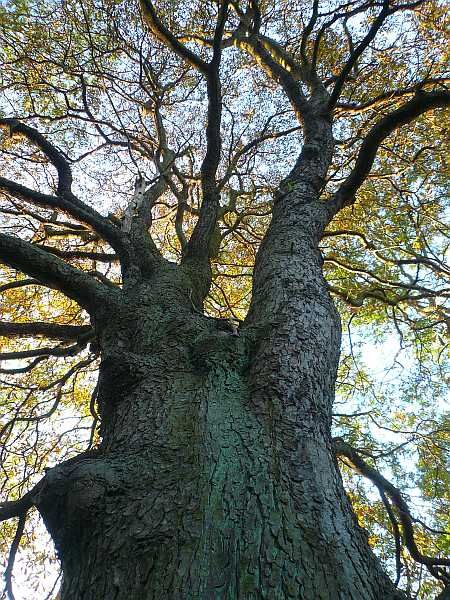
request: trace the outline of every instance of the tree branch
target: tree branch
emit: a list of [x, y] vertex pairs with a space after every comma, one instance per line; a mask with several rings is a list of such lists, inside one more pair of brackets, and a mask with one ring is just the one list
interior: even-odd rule
[[[310, 19], [303, 32], [301, 40], [300, 53], [302, 62], [305, 69], [309, 71], [312, 69], [313, 65], [310, 65], [307, 55], [306, 50], [307, 43], [310, 36], [316, 23], [318, 16], [318, 8], [319, 4], [318, 0], [313, 0], [312, 13]], [[312, 75], [312, 73], [309, 74]]]
[[10, 501], [0, 502], [0, 522], [11, 518], [23, 516], [33, 505], [33, 497], [39, 490], [42, 484], [42, 480], [28, 492], [18, 500]]
[[119, 252], [123, 247], [120, 230], [93, 209], [80, 201], [71, 195], [69, 200], [66, 196], [54, 196], [49, 194], [45, 194], [31, 189], [25, 186], [0, 176], [0, 190], [7, 192], [16, 197], [24, 200], [38, 206], [56, 209], [64, 212], [70, 216], [90, 226], [97, 232]]
[[64, 340], [75, 340], [84, 335], [93, 331], [89, 325], [84, 326], [62, 325], [54, 323], [41, 322], [23, 323], [19, 323], [0, 321], [0, 336], [7, 337], [21, 337], [42, 336], [49, 339]]
[[49, 477], [54, 472], [64, 472], [65, 467], [87, 459], [96, 458], [99, 454], [99, 450], [95, 449], [91, 449], [83, 452], [73, 457], [68, 459], [49, 470], [45, 476], [30, 490], [17, 500], [0, 502], [0, 522], [13, 518], [23, 516], [31, 508], [36, 505], [41, 491], [46, 484]]
[[[162, 22], [158, 16], [153, 4], [150, 0], [140, 0], [141, 8], [145, 22], [156, 37], [205, 76], [207, 85], [208, 106], [206, 136], [207, 144], [206, 153], [201, 168], [202, 202], [198, 219], [189, 241], [185, 244], [183, 260], [200, 259], [206, 265], [205, 269], [201, 268], [200, 271], [209, 270], [210, 246], [217, 222], [218, 209], [220, 204], [220, 194], [216, 180], [216, 176], [221, 154], [221, 134], [220, 130], [222, 110], [222, 101], [220, 75], [220, 67], [224, 29], [228, 16], [228, 0], [221, 0], [213, 39], [211, 44], [213, 52], [211, 62], [206, 62], [182, 44]], [[178, 212], [178, 236], [180, 232], [180, 222], [183, 206]], [[198, 273], [203, 277], [204, 273]]]
[[[329, 110], [333, 110], [339, 98], [343, 88], [351, 71], [355, 68], [358, 60], [363, 53], [374, 39], [387, 17], [399, 11], [404, 10], [413, 9], [423, 4], [426, 0], [417, 0], [410, 3], [400, 4], [396, 6], [389, 7], [390, 0], [383, 0], [383, 5], [382, 9], [372, 24], [368, 32], [358, 46], [354, 47], [353, 42], [350, 40], [350, 55], [341, 72], [337, 78], [329, 101]], [[347, 13], [346, 18], [350, 17], [353, 11]], [[347, 29], [346, 36], [351, 39]], [[359, 12], [358, 8], [355, 12]]]
[[213, 42], [213, 55], [211, 61], [207, 66], [206, 76], [207, 80], [208, 109], [206, 134], [207, 146], [206, 153], [201, 168], [202, 202], [198, 221], [186, 247], [185, 258], [189, 260], [193, 257], [199, 258], [203, 256], [209, 260], [210, 252], [210, 244], [217, 221], [218, 210], [220, 203], [220, 193], [216, 179], [221, 153], [221, 147], [222, 143], [220, 130], [222, 113], [222, 97], [220, 77], [220, 66], [222, 50], [222, 41], [225, 25], [228, 15], [228, 0], [224, 0], [221, 5], [217, 20]]
[[450, 105], [450, 90], [426, 92], [420, 91], [409, 101], [383, 118], [373, 126], [366, 136], [361, 146], [353, 169], [334, 196], [330, 203], [330, 210], [333, 217], [343, 206], [352, 204], [355, 200], [355, 194], [365, 180], [373, 165], [378, 150], [382, 142], [394, 131], [398, 128], [409, 123], [422, 114], [433, 109]]
[[82, 307], [91, 312], [98, 307], [99, 303], [104, 304], [112, 301], [114, 297], [112, 290], [101, 284], [87, 274], [69, 265], [60, 259], [25, 241], [15, 237], [0, 233], [0, 261], [30, 276], [51, 287], [55, 287], [69, 297], [79, 303]]
[[372, 98], [361, 103], [347, 102], [337, 103], [336, 108], [339, 109], [339, 113], [350, 114], [358, 114], [363, 113], [371, 109], [375, 109], [393, 100], [406, 96], [410, 96], [420, 92], [425, 85], [440, 85], [442, 86], [450, 84], [450, 79], [445, 77], [438, 77], [434, 78], [426, 78], [413, 85], [404, 88], [388, 90], [379, 94]]
[[41, 356], [36, 358], [32, 361], [23, 367], [19, 367], [15, 368], [7, 369], [0, 368], [0, 373], [12, 375], [19, 374], [27, 373], [31, 371], [40, 363], [49, 358], [48, 356]]
[[58, 174], [58, 179], [57, 194], [71, 194], [72, 176], [70, 165], [61, 152], [52, 144], [37, 130], [13, 118], [0, 118], [0, 127], [8, 127], [10, 131], [11, 137], [14, 133], [18, 133], [24, 136], [44, 153], [56, 169]]
[[57, 357], [75, 356], [82, 350], [85, 348], [89, 340], [93, 338], [93, 333], [87, 332], [87, 334], [75, 344], [69, 347], [65, 346], [37, 348], [29, 350], [0, 353], [0, 361], [5, 360], [22, 360], [27, 358], [42, 357], [48, 357], [52, 356]]
[[0, 286], [0, 293], [13, 289], [24, 287], [31, 285], [45, 285], [35, 279], [31, 279], [27, 278], [28, 279], [21, 279], [9, 282]]
[[388, 5], [388, 0], [384, 0], [382, 9], [377, 17], [372, 24], [367, 34], [356, 48], [351, 53], [336, 81], [329, 100], [329, 109], [332, 110], [340, 96], [342, 90], [346, 82], [347, 78], [358, 59], [373, 40], [387, 17], [391, 12]]
[[[280, 53], [277, 45], [268, 38], [264, 36], [245, 36], [236, 31], [233, 41], [234, 45], [246, 51], [251, 56], [261, 65], [268, 76], [282, 86], [299, 120], [306, 109], [307, 100], [297, 80], [303, 78], [299, 73], [299, 67], [285, 60], [283, 56], [280, 57], [281, 63], [273, 57]], [[289, 70], [284, 67], [289, 65]]]
[[208, 69], [208, 64], [178, 40], [162, 22], [158, 16], [154, 6], [151, 0], [140, 0], [141, 11], [145, 22], [153, 34], [162, 42], [204, 75], [207, 75]]
[[[445, 558], [431, 557], [422, 554], [416, 544], [414, 534], [413, 521], [409, 509], [400, 492], [396, 487], [387, 480], [375, 469], [366, 463], [357, 452], [357, 451], [348, 444], [341, 438], [333, 438], [333, 444], [334, 450], [337, 456], [345, 457], [347, 464], [359, 473], [370, 480], [379, 489], [380, 493], [389, 496], [397, 511], [403, 534], [404, 542], [413, 559], [431, 569], [432, 573], [437, 576], [435, 567], [442, 566], [450, 566], [450, 559]], [[447, 576], [444, 572], [440, 578], [446, 580]]]
[[64, 259], [70, 260], [70, 259], [93, 260], [91, 261], [110, 263], [117, 262], [119, 259], [117, 255], [112, 253], [77, 250], [62, 250], [55, 247], [48, 246], [41, 244], [34, 244], [34, 246], [42, 249], [49, 253]]
[[16, 532], [11, 545], [6, 568], [4, 576], [5, 580], [5, 588], [8, 594], [9, 600], [15, 600], [15, 598], [12, 587], [12, 575], [15, 559], [20, 542], [24, 532], [26, 520], [27, 513], [23, 512], [19, 517], [19, 519], [17, 527]]
[[383, 489], [379, 489], [379, 493], [391, 523], [395, 544], [396, 579], [393, 584], [397, 587], [400, 580], [401, 574], [402, 565], [401, 560], [401, 534], [398, 522], [396, 516], [386, 495]]

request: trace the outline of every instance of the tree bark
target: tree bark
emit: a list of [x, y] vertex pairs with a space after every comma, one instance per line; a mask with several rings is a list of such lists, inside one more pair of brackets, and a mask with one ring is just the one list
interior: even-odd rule
[[[319, 600], [400, 598], [368, 548], [366, 537], [357, 524], [344, 491], [330, 444], [330, 417], [339, 347], [339, 319], [322, 278], [320, 253], [311, 235], [295, 241], [294, 255], [280, 248], [287, 240], [277, 235], [278, 250], [271, 249], [272, 262], [261, 252], [255, 275], [257, 292], [249, 317], [238, 335], [224, 329], [222, 321], [202, 316], [193, 306], [190, 278], [186, 269], [165, 263], [149, 278], [124, 293], [121, 301], [94, 320], [103, 354], [99, 384], [99, 409], [102, 420], [102, 444], [98, 452], [50, 469], [35, 501], [56, 544], [63, 568], [62, 600], [241, 599], [288, 599]], [[320, 221], [321, 207], [307, 205], [300, 217], [310, 232], [313, 218]], [[262, 301], [264, 284], [279, 268], [277, 293]], [[293, 265], [286, 276], [286, 261]], [[270, 231], [265, 247], [271, 244]]]
[[[73, 194], [70, 161], [36, 129], [16, 119], [2, 118], [0, 124], [24, 136], [57, 170], [56, 196], [42, 193], [0, 176], [0, 188], [9, 196], [42, 208], [62, 210], [91, 236], [108, 242], [115, 253], [70, 251], [34, 244], [0, 232], [0, 260], [32, 278], [3, 286], [4, 290], [31, 282], [57, 289], [88, 311], [102, 357], [98, 386], [98, 411], [101, 421], [101, 446], [50, 469], [42, 481], [18, 502], [7, 502], [6, 517], [24, 516], [36, 504], [55, 543], [63, 568], [62, 600], [197, 600], [212, 599], [393, 600], [403, 598], [382, 570], [356, 520], [344, 490], [331, 443], [331, 417], [341, 338], [340, 320], [323, 275], [319, 242], [328, 223], [344, 205], [351, 204], [370, 171], [381, 143], [391, 133], [433, 107], [446, 106], [450, 101], [449, 90], [424, 91], [418, 83], [414, 97], [382, 117], [368, 130], [351, 171], [329, 203], [320, 200], [333, 154], [332, 114], [351, 71], [389, 14], [396, 11], [386, 0], [361, 42], [352, 48], [340, 74], [335, 77], [333, 91], [320, 82], [316, 68], [321, 36], [336, 19], [313, 32], [319, 15], [317, 0], [300, 39], [301, 63], [292, 58], [284, 46], [262, 34], [259, 2], [248, 2], [245, 11], [233, 2], [233, 18], [227, 22], [229, 1], [221, 2], [211, 46], [212, 61], [207, 62], [167, 28], [151, 0], [141, 0], [142, 16], [153, 36], [205, 78], [208, 101], [206, 152], [200, 171], [202, 198], [197, 223], [187, 241], [181, 219], [175, 227], [184, 251], [180, 266], [164, 260], [150, 234], [152, 208], [171, 182], [171, 169], [182, 184], [176, 168], [185, 150], [171, 151], [159, 110], [166, 87], [149, 80], [154, 101], [157, 136], [149, 141], [161, 177], [150, 186], [141, 178], [123, 221], [103, 216]], [[271, 223], [256, 257], [250, 310], [238, 333], [220, 320], [205, 316], [200, 309], [211, 285], [211, 260], [220, 211], [220, 190], [248, 149], [256, 149], [271, 129], [269, 117], [261, 135], [229, 157], [232, 166], [219, 186], [218, 175], [221, 164], [221, 87], [220, 66], [222, 47], [231, 44], [247, 52], [284, 91], [303, 128], [303, 145], [297, 161], [275, 196]], [[14, 358], [67, 355], [88, 341], [92, 329], [43, 323], [0, 323], [0, 334], [23, 335], [28, 332], [56, 339], [77, 339], [75, 346], [16, 352]], [[71, 258], [116, 261], [121, 265], [123, 288], [101, 281], [62, 260]], [[81, 76], [85, 113], [92, 119], [87, 100], [88, 86]], [[133, 150], [133, 143], [113, 142], [103, 133], [104, 140]], [[386, 97], [401, 97], [406, 91], [394, 91]], [[233, 34], [228, 28], [239, 21]]]

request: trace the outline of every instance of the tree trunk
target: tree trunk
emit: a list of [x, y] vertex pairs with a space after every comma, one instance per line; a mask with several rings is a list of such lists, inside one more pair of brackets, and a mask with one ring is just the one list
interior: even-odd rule
[[99, 452], [49, 471], [38, 505], [58, 549], [64, 572], [62, 600], [196, 600], [215, 599], [390, 600], [399, 597], [368, 548], [366, 537], [357, 524], [344, 491], [331, 447], [331, 415], [340, 344], [340, 321], [323, 277], [319, 241], [329, 218], [325, 204], [318, 200], [333, 148], [330, 122], [315, 113], [305, 125], [305, 143], [298, 161], [276, 198], [271, 224], [259, 251], [254, 270], [252, 303], [246, 320], [237, 335], [219, 320], [206, 317], [197, 309], [202, 271], [185, 263], [179, 266], [162, 261], [150, 276], [126, 283], [120, 300], [103, 315], [100, 308], [94, 318], [102, 352], [99, 385], [99, 410], [102, 421], [102, 444]]
[[[376, 600], [397, 597], [367, 545], [364, 533], [358, 527], [343, 488], [330, 445], [330, 414], [339, 348], [339, 318], [324, 286], [317, 247], [303, 240], [297, 250], [302, 252], [301, 286], [295, 291], [280, 278], [276, 304], [254, 303], [247, 322], [238, 335], [223, 327], [223, 322], [199, 314], [193, 306], [189, 274], [181, 267], [164, 264], [152, 277], [127, 291], [115, 313], [96, 316], [103, 358], [100, 371], [99, 409], [102, 417], [102, 446], [97, 454], [88, 455], [50, 470], [37, 503], [57, 547], [63, 569], [62, 600], [247, 599]], [[287, 256], [281, 251], [274, 263], [257, 265], [255, 278], [269, 277], [266, 269], [282, 268]], [[284, 318], [289, 310], [296, 315], [295, 323]]]

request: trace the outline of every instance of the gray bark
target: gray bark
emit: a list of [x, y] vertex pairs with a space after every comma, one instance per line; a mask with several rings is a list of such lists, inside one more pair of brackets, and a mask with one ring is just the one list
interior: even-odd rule
[[120, 299], [113, 299], [103, 314], [99, 308], [93, 317], [102, 353], [99, 386], [99, 410], [102, 420], [102, 444], [97, 454], [87, 455], [49, 471], [36, 502], [60, 554], [64, 573], [62, 600], [244, 599], [373, 600], [400, 598], [368, 547], [366, 536], [357, 524], [344, 490], [331, 447], [330, 426], [340, 342], [340, 322], [323, 277], [318, 243], [329, 218], [326, 205], [318, 200], [332, 152], [331, 124], [321, 117], [306, 124], [305, 146], [291, 174], [282, 185], [275, 202], [272, 222], [259, 252], [255, 268], [252, 306], [238, 336], [193, 307], [202, 301], [193, 286], [189, 263], [179, 266], [160, 261], [153, 271], [125, 286]]
[[[260, 259], [255, 286], [279, 268], [278, 292], [262, 310], [255, 300], [248, 322], [237, 336], [221, 329], [217, 321], [199, 314], [192, 306], [189, 279], [180, 268], [165, 266], [149, 280], [129, 291], [114, 312], [98, 317], [96, 324], [104, 357], [101, 365], [99, 407], [102, 417], [102, 446], [99, 453], [51, 470], [36, 502], [56, 543], [64, 571], [63, 600], [137, 599], [270, 599], [301, 598], [306, 600], [395, 598], [395, 594], [368, 548], [366, 538], [357, 525], [345, 495], [330, 445], [330, 415], [339, 346], [339, 319], [320, 272], [320, 254], [303, 240], [298, 242], [296, 254], [281, 252], [264, 266]], [[283, 279], [286, 260], [293, 264], [299, 283]], [[314, 210], [309, 204], [305, 211], [311, 216]]]

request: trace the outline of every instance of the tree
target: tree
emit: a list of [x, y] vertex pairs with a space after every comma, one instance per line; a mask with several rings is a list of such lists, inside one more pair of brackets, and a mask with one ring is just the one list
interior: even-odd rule
[[[401, 337], [423, 352], [418, 364], [430, 375], [404, 392], [413, 408], [422, 381], [441, 367], [448, 273], [440, 253], [444, 251], [442, 109], [450, 103], [444, 75], [445, 47], [435, 41], [442, 34], [445, 7], [436, 2], [11, 2], [1, 12], [3, 47], [3, 177], [1, 179], [3, 231], [0, 233], [0, 259], [6, 281], [0, 289], [5, 298], [0, 333], [5, 338], [3, 420], [5, 487], [11, 497], [0, 506], [0, 519], [19, 518], [7, 568], [7, 587], [12, 598], [11, 569], [30, 509], [36, 506], [54, 540], [63, 570], [62, 599], [150, 598], [397, 599], [406, 597], [397, 586], [401, 578], [409, 593], [408, 556], [428, 570], [442, 590], [449, 580], [440, 530], [425, 535], [402, 494], [377, 467], [382, 457], [393, 457], [396, 443], [382, 448], [357, 419], [374, 410], [336, 413], [340, 436], [332, 436], [333, 407], [341, 345], [341, 316], [346, 326], [371, 324], [375, 332], [392, 323]], [[388, 579], [358, 525], [339, 472], [336, 458], [365, 477], [380, 491], [385, 527], [392, 530], [396, 581]], [[445, 485], [445, 429], [439, 412], [431, 412], [419, 422], [401, 415], [418, 448], [423, 476], [418, 487]], [[88, 449], [81, 452], [75, 440], [59, 461], [61, 425], [50, 425], [56, 415], [77, 429], [91, 413], [93, 419]], [[341, 371], [354, 390], [365, 380], [361, 368], [342, 360]], [[439, 545], [428, 553], [423, 536]], [[401, 471], [401, 458], [389, 468]], [[98, 364], [98, 381], [89, 393]], [[54, 465], [34, 481], [46, 464]], [[443, 526], [445, 511], [435, 521]]]

